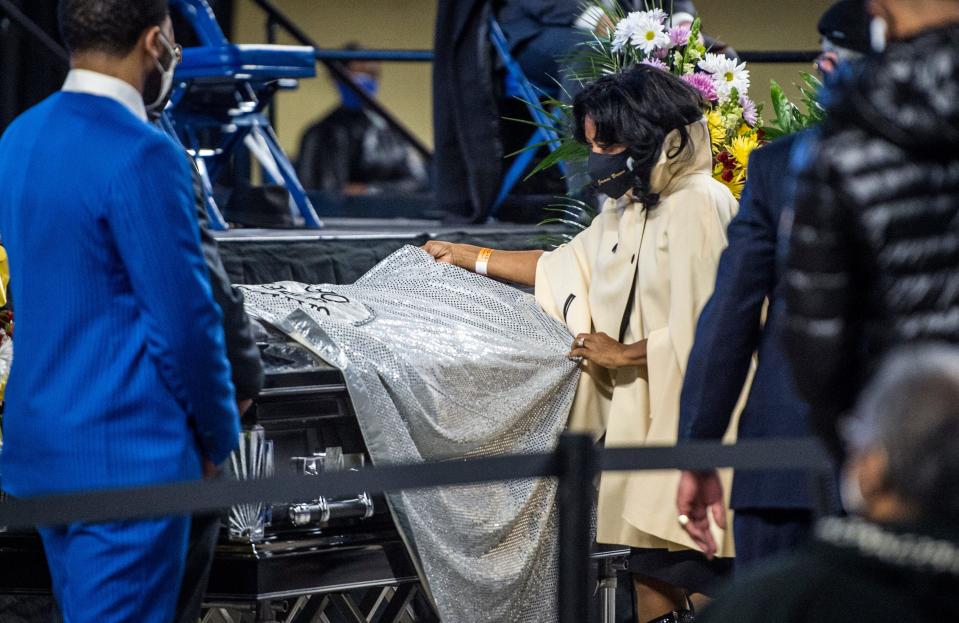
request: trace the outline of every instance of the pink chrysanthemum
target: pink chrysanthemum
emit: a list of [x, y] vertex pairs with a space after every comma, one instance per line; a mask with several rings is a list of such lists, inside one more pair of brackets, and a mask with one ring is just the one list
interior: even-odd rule
[[747, 96], [741, 96], [739, 103], [743, 109], [742, 118], [749, 126], [754, 127], [758, 121], [758, 111], [755, 103]]
[[662, 61], [658, 59], [654, 58], [647, 58], [640, 63], [646, 65], [665, 71], [669, 72], [668, 66]]
[[718, 94], [713, 80], [711, 76], [700, 72], [696, 72], [691, 74], [683, 75], [682, 78], [685, 82], [696, 89], [707, 102], [714, 102], [718, 101]]
[[671, 47], [679, 47], [687, 45], [690, 39], [691, 31], [688, 26], [677, 26], [669, 29], [668, 33]]

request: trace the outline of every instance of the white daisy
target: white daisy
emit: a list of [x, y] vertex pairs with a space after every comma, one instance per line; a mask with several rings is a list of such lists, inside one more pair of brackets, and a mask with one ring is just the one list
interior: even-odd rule
[[741, 95], [745, 95], [750, 85], [749, 72], [746, 68], [745, 63], [739, 63], [723, 55], [712, 53], [706, 53], [703, 59], [699, 61], [698, 66], [702, 71], [711, 74], [718, 94], [721, 100], [727, 99], [734, 89]]
[[613, 50], [617, 52], [624, 48], [628, 42], [645, 53], [650, 54], [659, 48], [667, 48], [670, 42], [668, 34], [657, 12], [631, 12], [617, 24], [613, 38]]
[[668, 16], [666, 12], [659, 8], [655, 8], [645, 12], [649, 17], [649, 18], [657, 21], [661, 24], [665, 24]]
[[723, 57], [721, 55], [714, 53], [708, 52], [703, 55], [703, 57], [698, 64], [698, 67], [703, 71], [710, 74], [715, 74], [718, 70], [720, 62]]

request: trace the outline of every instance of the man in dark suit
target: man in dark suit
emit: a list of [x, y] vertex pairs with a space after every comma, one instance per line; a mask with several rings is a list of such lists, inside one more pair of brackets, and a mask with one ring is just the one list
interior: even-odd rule
[[[701, 313], [695, 344], [690, 356], [681, 399], [680, 439], [722, 439], [745, 383], [754, 351], [758, 351], [759, 364], [739, 426], [739, 438], [784, 438], [809, 436], [808, 407], [796, 394], [792, 373], [782, 348], [781, 335], [785, 309], [776, 252], [780, 216], [788, 200], [782, 173], [786, 168], [796, 136], [789, 136], [761, 148], [750, 158], [748, 184], [741, 201], [739, 212], [728, 229], [729, 245], [720, 262], [715, 293]], [[811, 524], [813, 507], [805, 475], [800, 472], [738, 472], [734, 480], [731, 504], [736, 511], [735, 524], [737, 570], [773, 550], [779, 550], [804, 539]], [[713, 512], [723, 509], [721, 486], [715, 472], [702, 473], [684, 472], [677, 500], [679, 511], [694, 523], [706, 519], [707, 506], [720, 505]], [[690, 531], [708, 555], [716, 551], [708, 532]], [[765, 324], [760, 320], [767, 297], [769, 302]]]
[[[695, 343], [689, 358], [681, 399], [679, 440], [720, 439], [726, 431], [747, 378], [753, 353], [757, 353], [758, 365], [738, 427], [738, 439], [796, 438], [811, 435], [808, 405], [798, 396], [782, 341], [786, 314], [781, 263], [778, 258], [780, 220], [792, 197], [792, 183], [782, 175], [788, 169], [790, 154], [799, 134], [780, 139], [756, 151], [749, 161], [749, 179], [740, 203], [739, 212], [728, 228], [728, 247], [720, 261], [715, 292], [700, 316]], [[810, 494], [808, 474], [794, 471], [740, 472], [734, 477], [731, 505], [735, 510], [736, 571], [772, 554], [791, 548], [807, 538], [818, 501]], [[715, 551], [707, 514], [723, 518], [723, 493], [716, 471], [683, 473], [676, 504], [689, 533], [709, 556]], [[866, 51], [868, 43], [866, 15], [857, 0], [842, 0], [828, 10], [819, 24], [825, 51], [839, 50], [838, 59], [853, 59]], [[761, 318], [768, 299], [765, 323]]]

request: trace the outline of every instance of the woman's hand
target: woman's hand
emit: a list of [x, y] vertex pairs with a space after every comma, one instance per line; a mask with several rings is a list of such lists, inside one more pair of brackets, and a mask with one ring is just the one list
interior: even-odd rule
[[457, 245], [453, 243], [438, 241], [429, 241], [421, 248], [435, 259], [439, 263], [443, 263], [457, 265], [455, 261], [456, 249]]
[[630, 345], [622, 344], [604, 333], [583, 333], [576, 336], [569, 357], [574, 358], [581, 358], [608, 369], [615, 369], [632, 366], [646, 365], [646, 339]]
[[626, 346], [604, 333], [597, 333], [576, 335], [569, 358], [581, 358], [608, 369], [616, 369], [625, 366], [625, 352]]
[[[488, 257], [487, 268], [487, 275], [492, 278], [529, 286], [535, 286], [536, 269], [539, 259], [543, 254], [542, 250], [519, 251], [502, 251], [496, 250]], [[475, 245], [452, 243], [441, 241], [430, 241], [420, 247], [438, 262], [453, 265], [471, 272], [475, 272], [480, 254], [484, 249]]]

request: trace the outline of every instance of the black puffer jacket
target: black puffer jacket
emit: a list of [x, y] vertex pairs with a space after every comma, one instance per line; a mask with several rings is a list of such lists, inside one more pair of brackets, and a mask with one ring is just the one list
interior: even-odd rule
[[835, 420], [848, 407], [880, 359], [890, 348], [904, 343], [933, 340], [959, 342], [959, 25], [952, 25], [891, 45], [886, 53], [850, 70], [826, 96], [829, 118], [818, 135], [797, 149], [793, 159], [799, 173], [787, 274], [787, 347], [801, 392], [813, 406], [818, 425], [835, 441]]

